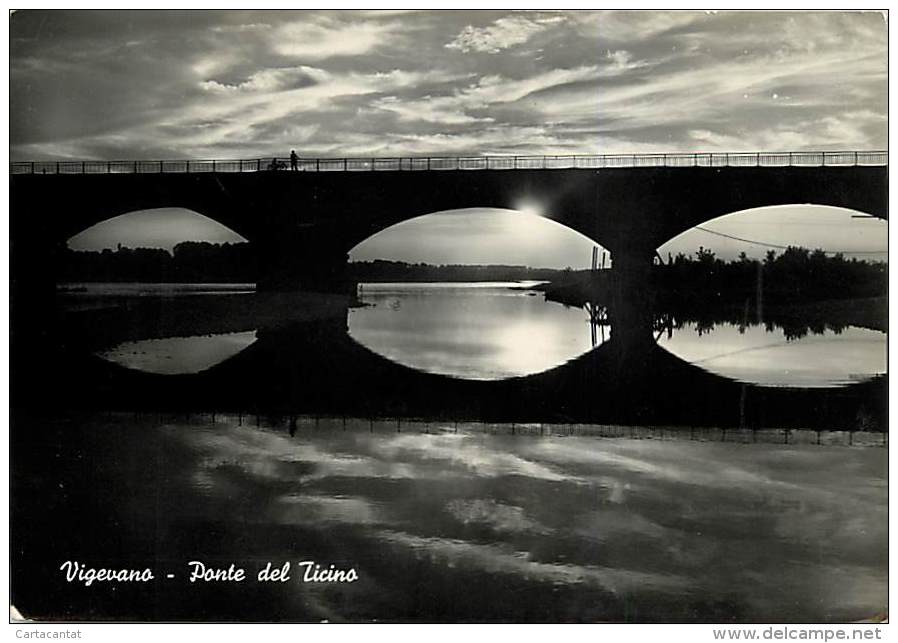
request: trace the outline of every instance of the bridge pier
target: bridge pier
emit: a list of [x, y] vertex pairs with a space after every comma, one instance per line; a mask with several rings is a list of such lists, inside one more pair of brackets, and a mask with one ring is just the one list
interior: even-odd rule
[[344, 294], [355, 294], [356, 283], [348, 277], [348, 254], [340, 244], [323, 235], [308, 232], [279, 230], [276, 234], [267, 235], [256, 243], [258, 247], [259, 275], [257, 282], [257, 291], [294, 291], [298, 290]]
[[656, 405], [659, 391], [654, 384], [656, 380], [652, 373], [657, 348], [653, 332], [654, 290], [652, 286], [652, 268], [655, 251], [646, 244], [633, 243], [639, 236], [630, 233], [612, 252], [611, 294], [608, 315], [611, 326], [611, 334], [605, 358], [607, 383], [603, 404], [608, 412], [620, 422], [634, 425], [650, 423], [652, 410]]
[[[12, 310], [13, 318], [19, 318], [22, 310], [27, 310], [29, 319], [49, 320], [53, 318], [56, 305], [56, 289], [66, 250], [66, 239], [60, 237], [52, 226], [51, 215], [35, 210], [25, 226], [22, 217], [10, 217], [10, 255], [11, 271], [10, 280], [11, 298], [14, 303]], [[32, 323], [21, 325], [17, 330], [28, 332], [35, 330]]]
[[648, 311], [649, 321], [651, 318], [651, 309], [654, 304], [654, 290], [652, 286], [652, 272], [655, 248], [642, 244], [638, 245], [632, 242], [627, 245], [612, 251], [612, 305], [616, 307], [625, 306], [629, 309], [634, 306], [638, 309]]
[[619, 362], [626, 372], [637, 372], [654, 345], [652, 330], [655, 295], [652, 283], [652, 268], [655, 249], [644, 245], [639, 245], [631, 243], [612, 251], [613, 265], [611, 283], [611, 299], [609, 309], [609, 317], [611, 324], [612, 339], [618, 355]]

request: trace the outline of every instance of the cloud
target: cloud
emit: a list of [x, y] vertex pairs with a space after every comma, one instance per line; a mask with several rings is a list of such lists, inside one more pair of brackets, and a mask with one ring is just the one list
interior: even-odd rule
[[464, 12], [182, 12], [150, 11], [137, 22], [121, 12], [25, 12], [17, 12], [11, 23], [10, 82], [10, 147], [12, 158], [259, 157], [302, 143], [305, 153], [350, 155], [537, 154], [753, 149], [873, 149], [887, 146], [886, 33], [881, 14], [856, 12]]
[[626, 50], [620, 49], [612, 51], [610, 49], [606, 51], [606, 58], [611, 63], [603, 70], [605, 74], [614, 74], [632, 70], [647, 66], [650, 64], [646, 61], [634, 61], [632, 53]]
[[[272, 149], [304, 141], [321, 130], [320, 116], [342, 114], [344, 102], [362, 97], [453, 81], [457, 75], [437, 71], [433, 73], [395, 69], [370, 73], [331, 73], [320, 67], [300, 66], [296, 67], [258, 70], [249, 77], [230, 84], [208, 79], [198, 84], [202, 91], [215, 96], [215, 101], [201, 100], [174, 114], [172, 118], [161, 125], [168, 132], [177, 133], [180, 146], [191, 147], [193, 153], [207, 157], [214, 152], [215, 146], [233, 145], [238, 155], [250, 158], [269, 155]], [[153, 139], [158, 133], [159, 125], [146, 132], [147, 138]], [[314, 115], [315, 120], [309, 121], [309, 114]]]
[[421, 121], [451, 125], [468, 124], [478, 122], [490, 122], [494, 119], [487, 117], [478, 117], [467, 114], [457, 98], [453, 96], [441, 96], [435, 97], [427, 95], [417, 100], [410, 101], [401, 99], [396, 96], [388, 96], [377, 99], [371, 103], [371, 107], [378, 109], [395, 113], [403, 121]]
[[283, 25], [276, 30], [271, 41], [273, 50], [282, 55], [310, 60], [320, 60], [334, 57], [359, 55], [368, 53], [385, 44], [396, 37], [401, 28], [400, 22], [359, 21], [355, 22], [342, 22], [334, 18], [326, 17], [317, 22], [302, 20]]
[[272, 28], [272, 25], [265, 23], [250, 23], [246, 24], [229, 24], [213, 26], [210, 30], [215, 33], [234, 34], [241, 34], [249, 32], [267, 31]]
[[572, 17], [580, 30], [589, 36], [613, 43], [629, 43], [658, 38], [673, 30], [686, 28], [690, 25], [701, 24], [708, 16], [701, 12], [677, 11], [599, 11], [597, 12], [576, 12]]
[[243, 81], [233, 84], [222, 83], [215, 80], [204, 80], [199, 84], [203, 90], [216, 93], [239, 92], [269, 92], [282, 91], [315, 85], [328, 79], [328, 74], [323, 70], [305, 66], [297, 67], [264, 69], [256, 72]]
[[552, 16], [533, 19], [520, 15], [499, 18], [487, 27], [475, 27], [471, 25], [466, 26], [453, 40], [444, 46], [449, 49], [456, 49], [466, 53], [472, 51], [496, 54], [505, 49], [525, 43], [533, 36], [565, 20], [564, 16]]
[[[599, 67], [595, 66], [582, 66], [571, 69], [555, 69], [520, 79], [510, 79], [497, 75], [482, 76], [477, 82], [461, 89], [457, 89], [450, 95], [434, 96], [426, 95], [416, 99], [400, 100], [394, 96], [382, 98], [372, 102], [371, 107], [394, 112], [404, 121], [422, 121], [449, 124], [474, 123], [488, 123], [496, 120], [487, 113], [492, 106], [517, 102], [534, 93], [543, 92], [562, 85], [583, 81], [597, 76]], [[472, 115], [469, 111], [480, 111], [480, 115]]]

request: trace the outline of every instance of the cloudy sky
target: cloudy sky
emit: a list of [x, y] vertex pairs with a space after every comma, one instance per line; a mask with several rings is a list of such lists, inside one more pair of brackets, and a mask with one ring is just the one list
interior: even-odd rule
[[404, 155], [840, 149], [885, 149], [887, 126], [887, 28], [880, 13], [596, 12], [428, 11], [291, 12], [25, 11], [11, 17], [10, 146], [12, 159], [252, 158], [286, 154], [293, 147], [305, 156], [393, 156]]
[[294, 147], [309, 155], [365, 155], [643, 152], [663, 150], [883, 149], [886, 144], [886, 25], [880, 13], [594, 12], [241, 12], [36, 11], [18, 13], [11, 19], [11, 146], [13, 159], [73, 158], [248, 158], [272, 156]]

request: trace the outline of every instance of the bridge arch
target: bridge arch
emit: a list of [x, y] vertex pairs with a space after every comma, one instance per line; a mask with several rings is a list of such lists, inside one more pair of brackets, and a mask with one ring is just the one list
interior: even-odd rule
[[886, 219], [869, 212], [817, 203], [800, 203], [748, 208], [709, 218], [667, 240], [658, 247], [658, 253], [662, 258], [682, 252], [689, 255], [703, 247], [724, 258], [734, 258], [742, 251], [750, 258], [762, 258], [770, 249], [778, 253], [792, 246], [806, 248], [810, 250], [821, 249], [828, 253], [840, 252], [848, 256], [859, 255], [871, 258], [875, 255], [886, 255], [888, 229]]
[[133, 247], [139, 244], [150, 243], [153, 247], [171, 245], [180, 241], [206, 240], [212, 242], [247, 242], [246, 238], [213, 218], [192, 209], [181, 207], [159, 207], [112, 214], [106, 218], [91, 225], [74, 234], [67, 241], [71, 249], [85, 249], [96, 246], [102, 242], [107, 243], [106, 247], [113, 247], [112, 240]]
[[255, 251], [245, 238], [222, 224], [202, 214], [182, 208], [160, 208], [132, 212], [110, 217], [83, 230], [68, 239], [61, 254], [56, 278], [57, 282], [110, 282], [125, 281], [170, 283], [191, 282], [215, 282], [252, 283], [258, 279]]
[[375, 232], [349, 249], [350, 259], [354, 261], [392, 260], [413, 263], [501, 265], [516, 265], [538, 268], [588, 268], [593, 247], [605, 250], [600, 242], [553, 218], [535, 203], [521, 200], [515, 209], [487, 207], [476, 207], [445, 210], [402, 217], [400, 221]]
[[[72, 209], [72, 216], [64, 219], [54, 230], [59, 241], [67, 241], [82, 234], [88, 230], [102, 226], [114, 220], [128, 218], [135, 227], [141, 228], [141, 219], [152, 220], [156, 213], [178, 211], [187, 212], [212, 224], [231, 231], [245, 241], [253, 241], [254, 230], [225, 210], [196, 199], [164, 198], [130, 201], [114, 201], [110, 203], [74, 203]], [[188, 231], [195, 229], [196, 225], [187, 225]]]
[[705, 170], [679, 176], [667, 173], [654, 177], [649, 197], [640, 199], [641, 213], [637, 218], [649, 218], [653, 224], [649, 233], [656, 247], [705, 222], [735, 213], [779, 206], [823, 206], [853, 210], [880, 219], [888, 219], [887, 178], [886, 168], [872, 167], [857, 167], [843, 168], [826, 167], [822, 168], [791, 168], [785, 170], [774, 168], [730, 168], [719, 173]]
[[791, 156], [768, 159], [751, 154], [747, 164], [741, 156], [721, 165], [712, 158], [688, 157], [688, 167], [656, 160], [616, 167], [606, 164], [565, 169], [530, 169], [467, 171], [241, 172], [208, 172], [168, 174], [160, 164], [152, 166], [159, 173], [20, 175], [11, 176], [11, 237], [18, 242], [19, 257], [35, 256], [34, 267], [44, 264], [52, 253], [48, 240], [63, 240], [112, 214], [157, 207], [182, 206], [214, 218], [256, 244], [267, 262], [270, 288], [320, 287], [341, 289], [348, 250], [373, 234], [414, 215], [473, 206], [513, 208], [524, 198], [539, 204], [550, 217], [600, 243], [614, 254], [616, 268], [624, 264], [638, 274], [664, 242], [711, 218], [749, 208], [796, 203], [812, 203], [849, 208], [887, 218], [887, 166], [861, 164], [861, 155], [847, 165], [831, 165], [823, 154], [813, 167], [792, 163]]

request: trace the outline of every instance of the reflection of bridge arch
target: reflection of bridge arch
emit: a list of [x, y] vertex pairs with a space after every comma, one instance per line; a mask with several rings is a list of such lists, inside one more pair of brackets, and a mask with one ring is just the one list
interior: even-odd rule
[[887, 378], [878, 378], [843, 389], [766, 389], [738, 383], [684, 362], [656, 344], [651, 330], [612, 328], [611, 340], [563, 365], [538, 374], [498, 381], [472, 381], [421, 372], [388, 360], [353, 341], [346, 332], [345, 319], [339, 316], [284, 328], [257, 331], [257, 341], [238, 354], [204, 372], [193, 375], [155, 375], [131, 371], [95, 358], [59, 371], [57, 375], [70, 381], [59, 389], [81, 404], [107, 404], [110, 398], [126, 409], [232, 411], [271, 413], [290, 412], [357, 417], [419, 417], [427, 419], [546, 422], [696, 426], [738, 426], [743, 419], [748, 426], [844, 429], [853, 425], [861, 408], [878, 414], [886, 408]]

